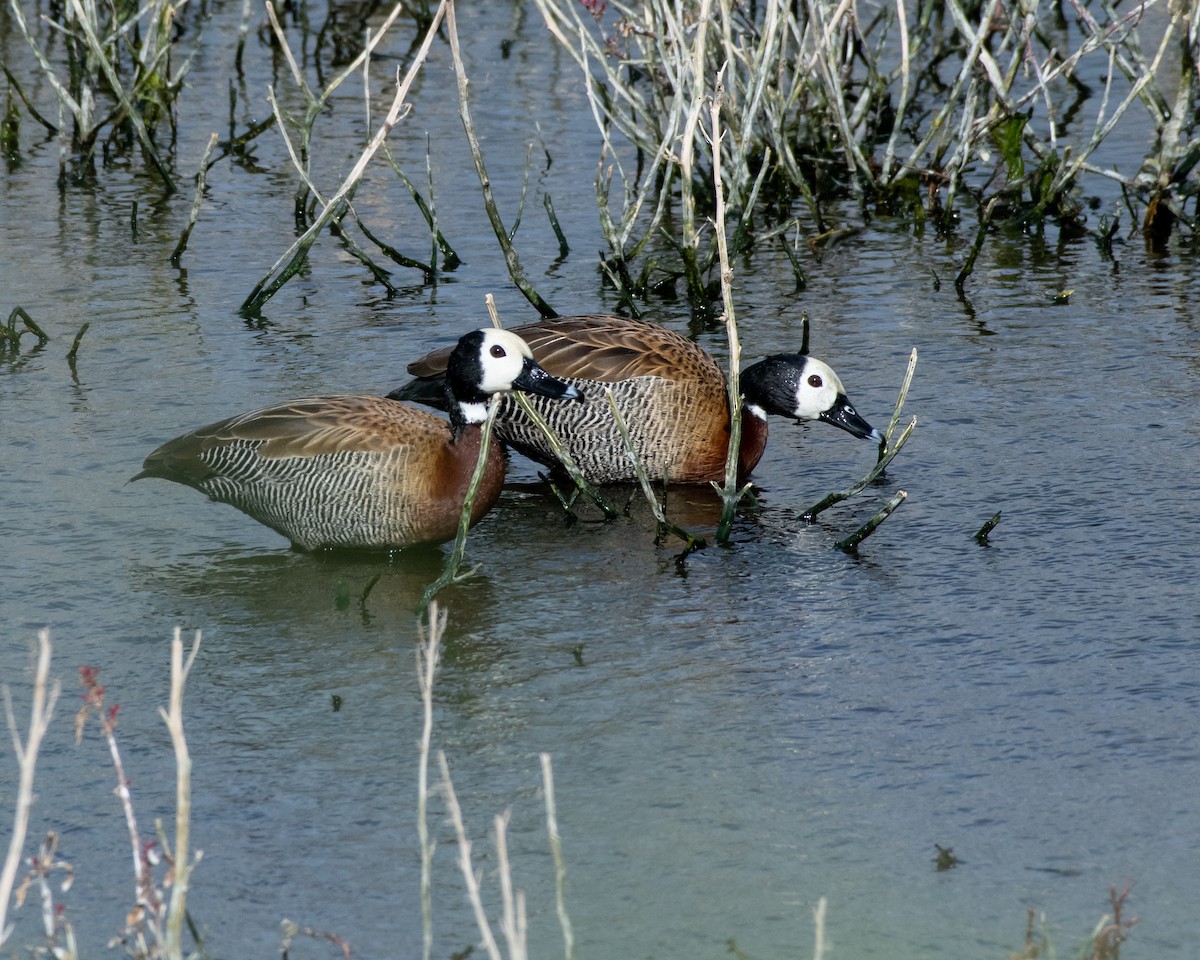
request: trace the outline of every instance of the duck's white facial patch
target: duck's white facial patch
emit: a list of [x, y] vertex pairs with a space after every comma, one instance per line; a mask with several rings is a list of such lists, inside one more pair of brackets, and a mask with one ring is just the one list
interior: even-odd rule
[[795, 407], [793, 413], [798, 419], [816, 419], [823, 413], [833, 408], [839, 395], [844, 393], [844, 388], [836, 373], [829, 366], [819, 359], [808, 357], [798, 379], [795, 395]]
[[[483, 392], [488, 393], [511, 390], [513, 382], [520, 376], [526, 359], [532, 356], [528, 345], [519, 337], [505, 330], [489, 328], [483, 331], [484, 336], [480, 351], [481, 381], [478, 388]], [[482, 414], [476, 422], [480, 422], [483, 418]]]

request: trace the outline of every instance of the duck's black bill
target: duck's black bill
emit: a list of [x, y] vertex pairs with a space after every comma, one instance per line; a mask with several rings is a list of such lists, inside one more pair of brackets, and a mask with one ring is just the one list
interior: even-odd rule
[[820, 420], [838, 427], [861, 439], [869, 439], [879, 443], [882, 439], [882, 435], [857, 413], [844, 394], [839, 394], [833, 407], [819, 415]]
[[552, 376], [534, 361], [526, 358], [520, 375], [513, 381], [512, 388], [552, 399], [573, 400], [584, 400], [584, 394], [570, 384]]

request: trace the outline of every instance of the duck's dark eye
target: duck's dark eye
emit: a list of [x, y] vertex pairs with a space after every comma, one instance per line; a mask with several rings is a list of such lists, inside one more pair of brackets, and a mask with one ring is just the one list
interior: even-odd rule
[[812, 387], [818, 389], [823, 386], [823, 381], [821, 376], [817, 374], [813, 374], [808, 377], [807, 383]]
[[501, 358], [506, 356], [506, 352], [502, 345], [497, 344], [490, 347], [490, 353], [493, 358]]

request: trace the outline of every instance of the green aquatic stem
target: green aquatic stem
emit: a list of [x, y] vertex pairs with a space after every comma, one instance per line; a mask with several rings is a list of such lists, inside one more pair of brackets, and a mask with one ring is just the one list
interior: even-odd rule
[[[0, 68], [6, 76], [11, 88], [15, 91], [31, 117], [44, 128], [52, 136], [56, 136], [60, 132], [58, 126], [41, 115], [29, 98], [18, 80], [6, 64], [0, 64]], [[19, 24], [23, 27], [23, 21]]]
[[848, 537], [834, 544], [840, 549], [847, 552], [853, 552], [861, 542], [873, 533], [883, 522], [907, 497], [907, 492], [901, 490], [879, 511], [857, 530]]
[[[251, 124], [243, 134], [234, 136], [232, 115], [230, 125], [230, 139], [218, 142], [219, 150], [214, 157], [209, 160], [208, 164], [209, 168], [230, 155], [241, 155], [246, 145], [274, 126], [278, 120], [273, 112], [262, 120]], [[231, 116], [233, 108], [231, 103]]]
[[964, 296], [966, 279], [974, 272], [974, 266], [990, 228], [996, 206], [1000, 198], [994, 196], [985, 206], [981, 215], [975, 238], [967, 258], [955, 279], [955, 288], [960, 297]]
[[559, 244], [559, 260], [564, 260], [569, 256], [570, 250], [568, 241], [555, 212], [550, 192], [546, 192], [543, 198], [543, 204], [547, 214], [549, 222]]
[[812, 522], [822, 512], [835, 504], [854, 497], [880, 476], [886, 467], [905, 444], [915, 428], [918, 420], [914, 417], [900, 434], [896, 442], [868, 473], [864, 478], [845, 490], [831, 493], [801, 514], [801, 518], [807, 522]]
[[618, 408], [610, 387], [605, 387], [605, 396], [611, 412], [635, 471], [641, 489], [657, 521], [660, 533], [664, 531], [670, 532], [684, 541], [686, 547], [684, 557], [706, 546], [706, 540], [700, 537], [696, 537], [676, 525], [667, 518], [664, 508], [655, 495], [653, 487], [641, 458], [638, 455], [626, 424]]
[[170, 260], [173, 266], [178, 266], [185, 251], [191, 235], [197, 221], [201, 207], [206, 183], [206, 175], [211, 155], [218, 141], [218, 134], [214, 132], [210, 137], [202, 158], [200, 166], [196, 176], [196, 187], [188, 221], [172, 254]]
[[444, 270], [451, 271], [457, 268], [462, 262], [459, 256], [446, 239], [439, 227], [433, 201], [433, 175], [428, 134], [426, 140], [426, 166], [430, 199], [427, 201], [396, 160], [389, 146], [384, 145], [384, 155], [400, 182], [405, 186], [429, 228], [432, 238], [430, 264], [428, 268], [431, 278], [437, 271], [438, 253], [440, 253]]
[[[907, 398], [914, 374], [918, 356], [916, 348], [911, 351], [906, 370], [894, 409], [880, 446], [878, 460], [882, 460], [887, 453], [890, 444], [899, 422], [902, 411]], [[805, 342], [807, 345], [807, 318], [806, 316]], [[800, 351], [807, 354], [807, 349]]]
[[[19, 350], [21, 337], [28, 332], [33, 333], [40, 345], [46, 343], [50, 338], [40, 326], [23, 307], [17, 306], [10, 313], [6, 324], [0, 325], [0, 348], [8, 347], [15, 351]], [[17, 322], [19, 318], [27, 329], [23, 330], [17, 330]]]
[[543, 318], [557, 317], [557, 312], [540, 296], [526, 277], [510, 233], [505, 227], [498, 210], [487, 172], [481, 147], [473, 124], [468, 93], [468, 79], [462, 60], [453, 2], [446, 5], [446, 25], [457, 83], [460, 116], [480, 183], [487, 215], [501, 249], [512, 281]]
[[988, 544], [991, 531], [1001, 522], [1001, 511], [997, 511], [992, 517], [987, 520], [973, 536], [977, 543], [984, 547]]
[[76, 370], [78, 350], [83, 337], [91, 325], [89, 322], [84, 322], [77, 332], [66, 358], [73, 377], [76, 375]]
[[488, 405], [488, 411], [481, 428], [479, 454], [466, 493], [454, 545], [440, 576], [425, 588], [417, 610], [419, 614], [428, 610], [435, 596], [446, 587], [470, 579], [478, 572], [478, 565], [463, 573], [458, 573], [464, 558], [467, 537], [470, 528], [473, 505], [486, 469], [494, 423], [499, 404], [494, 395]]

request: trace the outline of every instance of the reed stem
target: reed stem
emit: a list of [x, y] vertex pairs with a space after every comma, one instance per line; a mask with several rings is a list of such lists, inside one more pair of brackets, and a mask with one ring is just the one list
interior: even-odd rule
[[837, 542], [836, 546], [846, 552], [853, 552], [861, 542], [871, 535], [886, 518], [907, 498], [907, 492], [902, 490], [897, 492], [887, 504], [856, 531], [849, 536]]
[[176, 827], [172, 858], [171, 900], [167, 909], [163, 953], [167, 960], [183, 960], [182, 928], [186, 915], [186, 901], [190, 877], [194, 864], [190, 859], [191, 761], [183, 725], [183, 695], [186, 681], [200, 648], [201, 634], [198, 630], [185, 661], [181, 629], [176, 626], [171, 648], [171, 681], [169, 710], [159, 710], [169, 731], [176, 759]]
[[29, 722], [26, 739], [22, 742], [13, 707], [11, 693], [7, 684], [0, 686], [5, 706], [6, 717], [19, 770], [12, 830], [7, 854], [0, 872], [0, 946], [6, 941], [12, 929], [6, 922], [7, 914], [16, 877], [21, 863], [30, 815], [34, 800], [33, 786], [38, 755], [60, 692], [59, 681], [50, 682], [49, 677], [52, 649], [49, 630], [43, 629], [38, 633], [38, 651], [33, 683]]
[[218, 134], [213, 132], [205, 149], [196, 177], [196, 188], [188, 221], [171, 256], [170, 261], [174, 266], [178, 266], [185, 251], [191, 235], [198, 218], [203, 199], [209, 160], [218, 140]]
[[660, 534], [664, 531], [669, 532], [683, 540], [685, 544], [685, 550], [680, 560], [707, 545], [705, 539], [696, 537], [676, 525], [667, 518], [663, 506], [658, 500], [644, 465], [635, 448], [630, 433], [617, 405], [610, 387], [605, 387], [605, 396], [616, 425], [632, 463], [642, 491], [656, 519]]
[[468, 90], [469, 81], [462, 61], [453, 0], [444, 0], [446, 7], [446, 26], [457, 82], [460, 116], [480, 183], [487, 215], [503, 254], [512, 281], [543, 318], [555, 317], [559, 315], [536, 291], [526, 277], [512, 240], [512, 235], [506, 228], [500, 216], [487, 172], [482, 151], [472, 120]]
[[1001, 522], [1001, 511], [997, 511], [992, 517], [987, 520], [975, 534], [973, 538], [982, 546], [986, 546], [989, 542], [989, 538], [991, 531]]
[[555, 868], [556, 910], [563, 935], [565, 960], [574, 960], [574, 937], [573, 928], [567, 911], [565, 898], [566, 870], [558, 826], [551, 755], [543, 752], [540, 756], [543, 778], [547, 833]]
[[428, 776], [433, 724], [433, 686], [441, 658], [441, 640], [445, 632], [447, 614], [435, 600], [431, 600], [424, 621], [419, 623], [419, 643], [416, 650], [418, 677], [423, 709], [422, 735], [419, 744], [418, 777], [418, 808], [417, 825], [421, 856], [421, 901], [424, 960], [431, 960], [433, 948], [432, 896], [432, 862], [436, 844], [430, 838], [428, 822]]
[[474, 576], [478, 568], [473, 568], [462, 575], [458, 573], [463, 561], [468, 532], [471, 526], [473, 505], [486, 469], [494, 423], [498, 407], [497, 401], [494, 397], [489, 403], [486, 417], [481, 426], [478, 458], [467, 488], [454, 545], [440, 576], [425, 589], [418, 607], [418, 613], [425, 611], [438, 593], [447, 586], [460, 582]]
[[730, 355], [727, 378], [730, 430], [723, 488], [714, 484], [724, 504], [716, 533], [717, 543], [728, 543], [738, 504], [752, 486], [748, 483], [738, 489], [743, 403], [740, 388], [741, 351], [732, 290], [733, 272], [730, 264], [725, 225], [725, 191], [722, 173], [722, 127], [720, 117], [724, 91], [721, 71], [716, 78], [714, 94], [710, 101], [711, 149], [715, 203], [714, 226], [720, 265], [720, 282], [723, 306], [723, 315]]

